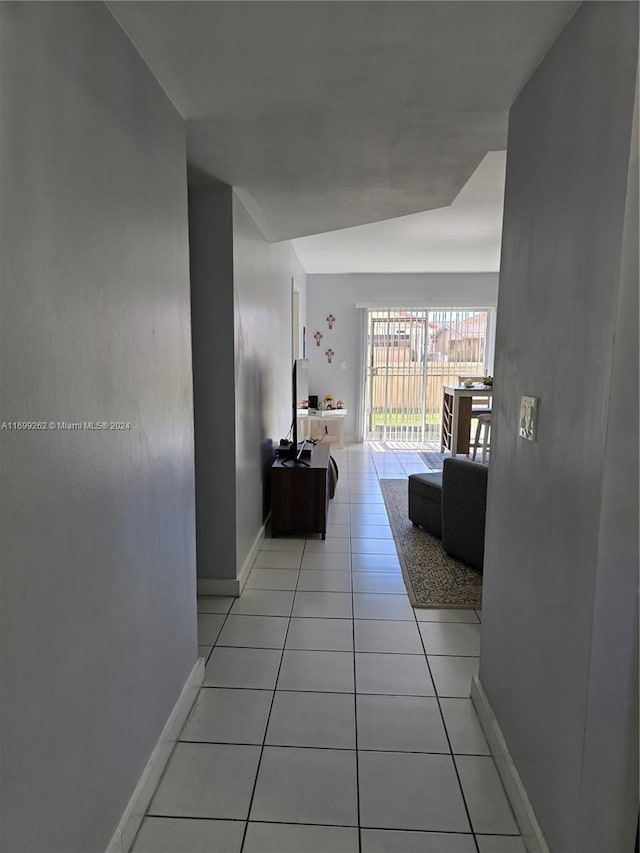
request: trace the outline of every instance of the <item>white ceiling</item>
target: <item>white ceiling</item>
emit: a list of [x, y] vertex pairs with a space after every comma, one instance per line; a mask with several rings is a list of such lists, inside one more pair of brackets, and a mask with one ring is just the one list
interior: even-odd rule
[[294, 247], [306, 271], [317, 274], [344, 273], [481, 272], [497, 272], [499, 267], [506, 158], [506, 151], [489, 152], [450, 206], [393, 219], [294, 240]]
[[[296, 243], [311, 270], [332, 269], [329, 255], [335, 250], [334, 266], [374, 270], [466, 268], [480, 263], [483, 270], [497, 268], [497, 187], [487, 185], [486, 176], [502, 174], [492, 154], [466, 187], [485, 154], [505, 149], [508, 107], [577, 7], [577, 2], [484, 2], [422, 2], [346, 2], [273, 2], [269, 0], [186, 2], [150, 2], [111, 2], [110, 8], [186, 121], [191, 183], [221, 181], [236, 187], [268, 240], [283, 240], [342, 229], [337, 235]], [[397, 220], [385, 226], [352, 227], [388, 219]]]

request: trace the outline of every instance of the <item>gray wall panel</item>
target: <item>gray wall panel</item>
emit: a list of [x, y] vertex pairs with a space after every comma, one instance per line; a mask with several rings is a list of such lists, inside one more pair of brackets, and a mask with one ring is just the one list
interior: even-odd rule
[[[612, 419], [611, 381], [618, 316], [617, 311], [637, 53], [637, 5], [628, 3], [583, 3], [511, 109], [496, 351], [493, 446], [489, 480], [483, 633], [480, 675], [552, 851], [579, 852], [580, 803], [596, 780], [583, 774], [585, 727], [590, 704], [591, 653], [598, 588], [603, 483], [610, 462], [605, 456], [607, 432]], [[536, 444], [517, 437], [520, 395], [539, 397], [539, 430]], [[615, 680], [623, 696], [628, 691], [629, 673], [625, 656]], [[617, 424], [627, 443], [638, 442], [633, 423]], [[625, 575], [626, 597], [637, 608], [637, 593]], [[621, 520], [610, 519], [609, 536], [623, 532]], [[616, 619], [615, 611], [607, 606], [598, 619]], [[609, 648], [612, 668], [616, 666], [616, 648]], [[618, 763], [615, 773], [627, 773]]]
[[11, 852], [90, 853], [104, 850], [196, 659], [194, 490], [185, 146], [182, 122], [104, 4], [14, 4], [0, 5], [0, 108], [2, 113], [0, 214], [2, 307], [2, 421], [131, 421], [130, 431], [1, 431], [2, 482], [1, 663], [2, 687], [0, 848]]

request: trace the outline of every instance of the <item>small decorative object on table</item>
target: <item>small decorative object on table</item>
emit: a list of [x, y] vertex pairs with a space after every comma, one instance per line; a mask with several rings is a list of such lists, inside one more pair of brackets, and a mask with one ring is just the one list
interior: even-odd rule
[[329, 394], [326, 394], [324, 398], [324, 406], [325, 410], [329, 410], [333, 409], [333, 395]]
[[344, 401], [342, 400], [338, 400], [336, 404], [336, 408], [339, 409], [344, 409], [345, 407]]
[[493, 385], [493, 377], [491, 376], [487, 376], [483, 378], [483, 384], [487, 387], [492, 387]]

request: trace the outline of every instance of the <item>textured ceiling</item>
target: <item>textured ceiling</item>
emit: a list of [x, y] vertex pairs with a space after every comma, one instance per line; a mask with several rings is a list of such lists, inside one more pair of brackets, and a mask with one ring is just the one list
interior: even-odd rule
[[127, 2], [108, 5], [186, 121], [191, 183], [215, 179], [236, 186], [268, 240], [284, 240], [449, 206], [488, 152], [506, 148], [507, 109], [578, 5], [573, 2], [345, 2]]
[[294, 247], [306, 271], [317, 274], [346, 273], [493, 272], [499, 271], [504, 192], [506, 152], [489, 152], [451, 205], [438, 209], [294, 240]]

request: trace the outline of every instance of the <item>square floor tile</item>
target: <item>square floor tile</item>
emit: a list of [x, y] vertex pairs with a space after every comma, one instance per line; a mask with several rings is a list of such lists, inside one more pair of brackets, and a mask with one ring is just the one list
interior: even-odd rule
[[349, 482], [349, 493], [352, 497], [356, 498], [361, 495], [374, 495], [381, 496], [381, 490], [377, 479], [374, 480], [370, 478], [366, 480], [360, 480], [356, 477], [353, 482]]
[[359, 853], [358, 830], [352, 827], [324, 826], [297, 824], [272, 824], [249, 821], [243, 849], [243, 853]]
[[484, 755], [490, 755], [491, 753], [471, 699], [461, 698], [442, 698], [440, 702], [453, 753]]
[[307, 542], [305, 554], [320, 553], [337, 553], [348, 554], [350, 551], [350, 540], [347, 529], [347, 534], [344, 538], [332, 537], [322, 540], [311, 540]]
[[407, 597], [394, 594], [354, 593], [353, 598], [354, 618], [361, 619], [377, 619], [406, 620], [415, 623], [415, 619], [412, 608]]
[[354, 619], [355, 651], [362, 652], [398, 653], [423, 655], [423, 649], [418, 629], [415, 623], [407, 621], [375, 620], [362, 620]]
[[285, 646], [286, 649], [322, 650], [329, 651], [353, 651], [353, 632], [351, 619], [291, 618]]
[[297, 587], [297, 591], [318, 591], [351, 592], [351, 573], [347, 571], [340, 571], [328, 569], [309, 569], [301, 572]]
[[361, 853], [477, 853], [472, 834], [423, 832], [392, 830], [370, 830], [366, 829], [361, 831]]
[[427, 657], [438, 696], [443, 697], [469, 697], [470, 695], [472, 677], [478, 674], [479, 668], [479, 657], [436, 656], [428, 655]]
[[264, 749], [250, 816], [252, 821], [274, 821], [352, 826], [357, 825], [357, 800], [355, 751], [266, 746]]
[[292, 617], [352, 618], [352, 597], [350, 593], [327, 592], [309, 592], [301, 591], [296, 593], [292, 613]]
[[283, 649], [289, 620], [285, 617], [263, 616], [248, 616], [231, 614], [228, 618], [218, 638], [217, 646], [233, 646], [249, 648], [264, 648]]
[[455, 623], [419, 622], [419, 629], [422, 636], [426, 653], [437, 655], [470, 656], [478, 656], [480, 652], [480, 634], [481, 624]]
[[397, 556], [397, 552], [394, 539], [373, 539], [357, 538], [352, 535], [351, 544], [351, 549], [353, 554], [367, 554], [388, 555]]
[[348, 572], [351, 568], [351, 558], [349, 553], [317, 553], [305, 552], [302, 562], [302, 570], [321, 570], [325, 569], [330, 570], [344, 571]]
[[335, 524], [348, 524], [350, 516], [348, 504], [341, 504], [329, 505], [328, 525]]
[[275, 695], [265, 743], [271, 745], [344, 749], [355, 749], [355, 718], [354, 697], [348, 694], [277, 691]]
[[197, 613], [197, 633], [199, 645], [213, 645], [216, 641], [218, 635], [227, 616], [223, 614]]
[[393, 752], [359, 752], [359, 780], [361, 825], [369, 828], [379, 828], [427, 830], [445, 832], [468, 832], [470, 828], [452, 760], [448, 755], [402, 753]]
[[307, 539], [308, 544], [312, 542], [325, 542], [335, 538], [340, 539], [350, 539], [350, 529], [348, 523], [340, 524], [329, 519], [327, 527], [326, 538], [325, 540], [312, 538]]
[[455, 760], [474, 832], [489, 834], [519, 834], [519, 830], [492, 758], [481, 756], [457, 755]]
[[205, 667], [204, 686], [264, 689], [274, 689], [282, 653], [278, 650], [246, 648], [216, 647], [212, 652]]
[[282, 591], [295, 590], [299, 571], [298, 569], [258, 569], [254, 568], [250, 573], [246, 584], [245, 589], [281, 590]]
[[394, 594], [402, 594], [406, 595], [406, 589], [403, 578], [401, 573], [383, 572], [353, 572], [353, 588], [355, 592], [383, 593]]
[[415, 608], [415, 614], [418, 621], [439, 622], [460, 622], [479, 623], [475, 610], [471, 609], [461, 609]]
[[527, 853], [523, 840], [520, 836], [481, 835], [475, 835], [480, 853]]
[[434, 696], [435, 692], [424, 657], [417, 655], [356, 653], [356, 689], [358, 693], [421, 696]]
[[257, 746], [240, 745], [177, 743], [148, 811], [152, 815], [232, 819], [245, 819], [248, 812], [261, 749]]
[[180, 735], [180, 741], [251, 744], [262, 744], [272, 701], [272, 691], [263, 690], [216, 688], [202, 688], [199, 693], [196, 702]]
[[240, 853], [244, 831], [244, 821], [209, 820], [182, 818], [146, 817], [139, 831], [132, 849], [131, 853], [177, 853], [177, 851], [189, 851], [189, 853]]
[[277, 685], [277, 690], [313, 691], [354, 693], [353, 658], [352, 653], [300, 650], [285, 650]]
[[242, 594], [236, 601], [229, 612], [234, 615], [290, 616], [294, 593], [290, 591], [278, 591], [254, 589], [245, 589]]
[[363, 523], [374, 525], [384, 525], [389, 523], [389, 519], [387, 513], [382, 509], [378, 510], [378, 505], [362, 504], [350, 504], [350, 517], [352, 525], [357, 526]]
[[360, 572], [401, 572], [400, 564], [397, 556], [387, 555], [352, 554], [352, 570]]
[[381, 512], [384, 507], [384, 502], [381, 493], [361, 492], [358, 492], [350, 494], [349, 501], [352, 507], [365, 505], [368, 507], [375, 508], [375, 511]]
[[358, 748], [365, 750], [383, 750], [417, 752], [430, 752], [449, 753], [449, 747], [436, 698], [422, 697], [372, 695], [357, 695], [357, 708]]
[[296, 552], [301, 556], [305, 545], [305, 538], [299, 537], [277, 537], [275, 538], [265, 537], [260, 546], [260, 551], [276, 551], [281, 552], [285, 551]]
[[363, 522], [362, 524], [354, 523], [351, 526], [351, 533], [355, 538], [364, 539], [378, 539], [391, 540], [393, 536], [391, 529], [389, 525], [373, 525]]
[[227, 596], [198, 596], [197, 601], [197, 607], [198, 613], [227, 613], [235, 600], [235, 597]]
[[254, 561], [253, 568], [274, 568], [299, 569], [300, 565], [302, 550], [285, 550], [281, 551], [269, 550], [262, 550], [258, 552]]

